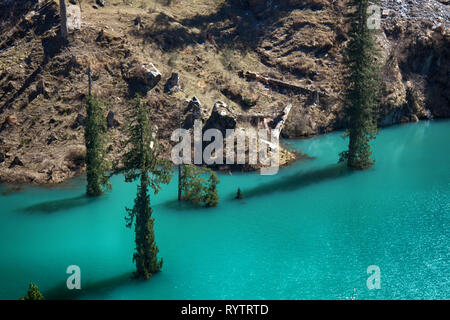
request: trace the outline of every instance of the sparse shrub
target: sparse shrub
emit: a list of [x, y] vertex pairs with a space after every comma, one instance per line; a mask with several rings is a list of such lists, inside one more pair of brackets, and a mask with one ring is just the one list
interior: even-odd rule
[[70, 148], [65, 157], [65, 161], [66, 160], [73, 163], [78, 166], [84, 165], [86, 156], [86, 151], [84, 147], [78, 146], [80, 147], [73, 147]]
[[249, 97], [245, 97], [242, 99], [242, 103], [244, 107], [249, 108], [250, 108], [256, 105], [256, 101]]

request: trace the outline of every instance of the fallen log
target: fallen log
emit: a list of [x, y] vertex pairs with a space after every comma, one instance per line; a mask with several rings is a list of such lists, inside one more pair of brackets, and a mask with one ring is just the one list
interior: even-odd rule
[[280, 118], [278, 122], [275, 127], [275, 130], [277, 130], [278, 134], [282, 132], [281, 131], [283, 127], [284, 123], [285, 123], [292, 108], [292, 104], [287, 105], [280, 116]]
[[319, 97], [327, 97], [331, 96], [328, 93], [317, 90], [311, 89], [305, 86], [289, 83], [281, 80], [263, 76], [257, 73], [248, 71], [244, 72], [245, 71], [239, 71], [239, 76], [247, 79], [259, 81], [264, 84], [274, 87], [286, 89], [296, 93], [309, 94], [319, 95]]

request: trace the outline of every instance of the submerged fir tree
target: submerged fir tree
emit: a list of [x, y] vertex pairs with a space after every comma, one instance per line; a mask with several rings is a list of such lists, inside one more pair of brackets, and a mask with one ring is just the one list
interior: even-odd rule
[[204, 202], [206, 207], [214, 207], [218, 205], [220, 199], [218, 193], [217, 186], [220, 182], [215, 172], [211, 170], [210, 176], [208, 180]]
[[107, 171], [108, 166], [105, 160], [106, 154], [105, 148], [106, 144], [105, 134], [106, 130], [106, 121], [99, 100], [90, 95], [87, 100], [87, 104], [86, 108], [87, 114], [85, 130], [86, 160], [87, 182], [87, 195], [96, 197], [102, 195], [106, 189], [110, 189], [109, 178]]
[[217, 206], [219, 201], [217, 186], [220, 182], [215, 172], [208, 168], [204, 168], [193, 165], [185, 165], [182, 180], [182, 199], [197, 206], [212, 207]]
[[133, 103], [131, 121], [129, 125], [129, 139], [127, 143], [129, 150], [124, 156], [124, 165], [125, 181], [128, 182], [139, 180], [139, 184], [137, 188], [137, 193], [132, 210], [127, 208], [128, 215], [126, 218], [127, 227], [131, 228], [134, 220], [135, 222], [135, 238], [136, 250], [133, 256], [133, 261], [136, 265], [135, 277], [139, 278], [148, 279], [155, 273], [159, 272], [162, 266], [162, 259], [158, 261], [158, 248], [155, 241], [154, 228], [154, 219], [152, 216], [152, 211], [149, 192], [151, 189], [156, 194], [160, 191], [162, 183], [166, 184], [170, 182], [173, 170], [169, 161], [162, 158], [160, 147], [156, 138], [156, 134], [151, 126], [149, 122], [147, 111], [140, 98], [136, 97]]
[[349, 145], [348, 150], [341, 153], [340, 157], [341, 161], [347, 161], [347, 166], [357, 169], [365, 169], [373, 165], [374, 161], [371, 157], [372, 152], [371, 150], [370, 141], [375, 138], [377, 131], [377, 121], [376, 116], [379, 104], [380, 86], [380, 69], [377, 59], [378, 51], [376, 47], [375, 35], [377, 30], [368, 25], [368, 19], [370, 14], [369, 9], [370, 4], [377, 1], [361, 0], [352, 0], [349, 5], [351, 13], [349, 16], [351, 20], [350, 40], [347, 47], [344, 55], [345, 61], [349, 71], [346, 81], [347, 92], [345, 98], [345, 113], [347, 125], [346, 135], [349, 136]]
[[27, 291], [27, 296], [19, 298], [21, 299], [19, 300], [44, 300], [44, 297], [35, 284], [31, 283], [29, 285], [28, 293]]
[[235, 199], [239, 200], [243, 199], [242, 193], [240, 188], [238, 188], [237, 193]]

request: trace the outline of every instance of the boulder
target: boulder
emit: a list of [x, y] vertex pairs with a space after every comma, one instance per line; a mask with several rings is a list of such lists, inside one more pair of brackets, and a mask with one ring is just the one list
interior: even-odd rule
[[123, 37], [122, 35], [112, 30], [102, 29], [99, 33], [95, 41], [97, 42], [103, 47], [117, 46], [124, 42]]
[[16, 166], [23, 166], [23, 164], [21, 160], [16, 156], [16, 158], [15, 156], [9, 167], [9, 169], [14, 168]]
[[64, 159], [67, 161], [72, 163], [77, 167], [84, 165], [86, 154], [86, 149], [85, 145], [74, 145], [68, 147]]
[[214, 106], [212, 112], [210, 116], [206, 122], [203, 131], [214, 128], [220, 130], [225, 138], [226, 129], [235, 129], [237, 123], [235, 115], [231, 112], [225, 103], [221, 101], [217, 101]]
[[3, 163], [6, 159], [6, 155], [2, 152], [0, 152], [0, 163]]
[[44, 80], [42, 78], [37, 81], [36, 85], [30, 86], [31, 91], [28, 97], [28, 101], [30, 102], [32, 101], [42, 94], [47, 100], [49, 98], [49, 94], [46, 88]]
[[137, 16], [134, 20], [134, 26], [139, 30], [141, 29], [142, 25], [142, 18], [141, 16]]
[[154, 64], [150, 62], [146, 64], [134, 63], [130, 66], [126, 72], [125, 77], [129, 84], [131, 92], [140, 92], [145, 93], [153, 88], [158, 84], [161, 79], [161, 74], [157, 68], [153, 65]]
[[81, 28], [81, 11], [79, 6], [73, 5], [69, 5], [67, 8], [67, 27], [69, 31], [78, 30], [82, 29]]
[[47, 140], [47, 145], [49, 145], [53, 143], [53, 142], [58, 140], [54, 134], [51, 134]]
[[81, 126], [84, 126], [85, 124], [85, 120], [86, 120], [84, 115], [80, 114], [78, 114], [74, 122], [71, 127], [72, 129], [76, 129]]
[[0, 128], [0, 132], [1, 132], [16, 125], [17, 125], [17, 118], [16, 120], [15, 116], [7, 116], [4, 121]]
[[107, 119], [107, 124], [108, 128], [113, 128], [118, 127], [120, 126], [120, 122], [115, 118], [115, 113], [113, 111], [109, 111], [107, 115], [106, 121]]
[[36, 90], [38, 94], [43, 94], [47, 99], [49, 96], [49, 94], [46, 88], [45, 82], [43, 78], [39, 79], [36, 86]]
[[7, 121], [9, 125], [15, 125], [17, 124], [17, 120], [15, 116], [9, 116], [6, 118], [6, 122]]
[[165, 85], [164, 91], [167, 93], [177, 91], [179, 90], [179, 74], [177, 73], [172, 73], [171, 77], [168, 79]]
[[189, 102], [189, 103], [184, 113], [185, 113], [185, 118], [183, 126], [185, 129], [189, 129], [193, 127], [195, 120], [202, 120], [202, 106], [199, 100], [195, 95]]

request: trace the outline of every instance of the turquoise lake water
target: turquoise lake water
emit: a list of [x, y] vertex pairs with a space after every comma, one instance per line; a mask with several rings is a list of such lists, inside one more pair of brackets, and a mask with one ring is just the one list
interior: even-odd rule
[[[347, 143], [336, 133], [305, 140], [289, 142], [290, 147], [301, 150], [314, 158], [300, 161], [272, 176], [261, 176], [257, 173], [247, 174], [220, 175], [220, 206], [212, 209], [195, 209], [177, 204], [176, 178], [157, 196], [152, 197], [157, 245], [164, 260], [163, 271], [146, 282], [129, 279], [134, 267], [131, 259], [134, 246], [134, 231], [125, 227], [125, 206], [132, 206], [136, 188], [134, 184], [126, 184], [119, 175], [112, 179], [113, 191], [96, 200], [83, 198], [85, 180], [76, 179], [56, 188], [25, 187], [21, 192], [6, 193], [0, 197], [0, 299], [16, 299], [25, 294], [29, 282], [35, 282], [47, 298], [90, 299], [344, 299], [356, 293], [357, 299], [450, 299], [450, 121], [429, 121], [383, 129], [374, 144], [375, 167], [363, 172], [351, 172], [337, 163], [339, 152], [345, 149]], [[66, 290], [66, 267], [77, 264], [81, 269], [81, 291]], [[378, 265], [381, 271], [381, 290], [368, 290], [366, 269], [369, 265]], [[239, 186], [246, 198], [242, 201], [232, 200]]]

